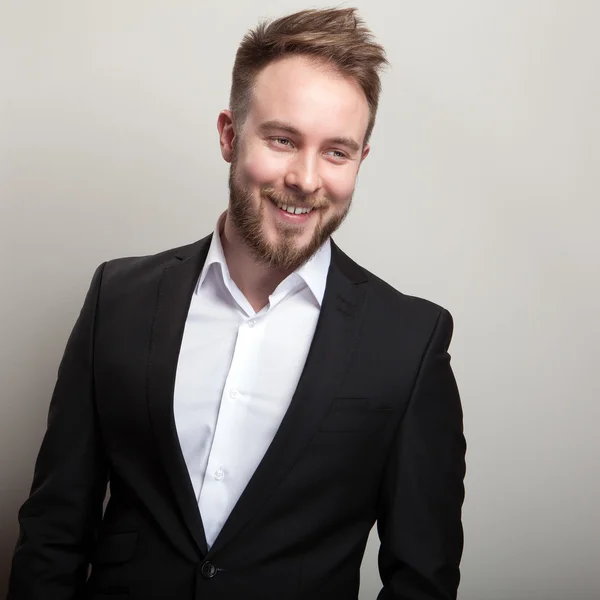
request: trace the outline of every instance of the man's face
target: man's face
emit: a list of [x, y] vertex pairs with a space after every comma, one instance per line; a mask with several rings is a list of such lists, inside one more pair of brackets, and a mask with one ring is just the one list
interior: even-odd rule
[[[228, 215], [241, 239], [260, 263], [273, 267], [293, 270], [304, 264], [341, 224], [349, 210], [359, 166], [370, 150], [362, 146], [369, 119], [369, 108], [366, 98], [359, 85], [326, 66], [309, 62], [305, 57], [288, 57], [267, 66], [257, 77], [250, 107], [241, 131], [236, 131], [229, 148], [224, 141], [222, 119], [231, 115], [226, 111], [220, 115], [219, 123], [223, 156], [230, 161], [230, 201]], [[304, 214], [289, 214], [292, 207]]]

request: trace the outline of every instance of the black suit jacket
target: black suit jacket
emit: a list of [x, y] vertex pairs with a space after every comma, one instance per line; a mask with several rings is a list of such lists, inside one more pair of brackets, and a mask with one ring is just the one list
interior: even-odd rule
[[[68, 341], [51, 401], [47, 430], [37, 459], [31, 493], [19, 512], [20, 534], [14, 555], [8, 600], [230, 600], [357, 599], [359, 570], [370, 528], [377, 521], [381, 544], [379, 566], [384, 585], [379, 600], [447, 600], [456, 596], [463, 539], [461, 524], [465, 446], [460, 402], [447, 351], [453, 331], [449, 312], [425, 300], [405, 296], [352, 261], [334, 243], [321, 312], [306, 364], [289, 408], [275, 438], [209, 552], [201, 518], [177, 437], [173, 413], [173, 391], [178, 355], [189, 304], [211, 240], [211, 235], [193, 244], [151, 256], [111, 260], [96, 270], [79, 318]], [[110, 499], [102, 517], [107, 480], [110, 484]]]

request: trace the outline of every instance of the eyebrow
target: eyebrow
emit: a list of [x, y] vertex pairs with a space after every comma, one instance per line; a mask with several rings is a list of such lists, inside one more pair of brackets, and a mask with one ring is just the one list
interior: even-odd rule
[[[259, 131], [265, 133], [274, 130], [284, 131], [297, 136], [301, 137], [302, 135], [300, 131], [289, 123], [277, 120], [271, 120], [263, 123], [258, 127]], [[342, 145], [355, 152], [359, 152], [361, 148], [360, 144], [351, 137], [335, 137], [327, 140], [327, 143], [339, 145]]]

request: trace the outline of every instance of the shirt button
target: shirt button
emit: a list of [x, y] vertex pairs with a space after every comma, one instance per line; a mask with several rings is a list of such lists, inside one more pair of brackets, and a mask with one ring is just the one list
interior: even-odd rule
[[233, 398], [237, 398], [238, 394], [238, 391], [234, 389], [233, 388], [230, 392], [230, 396]]
[[220, 468], [214, 473], [214, 478], [218, 481], [222, 480], [223, 479], [225, 475], [224, 471]]
[[249, 320], [248, 323], [248, 325], [250, 328], [254, 327], [255, 323], [255, 320]]

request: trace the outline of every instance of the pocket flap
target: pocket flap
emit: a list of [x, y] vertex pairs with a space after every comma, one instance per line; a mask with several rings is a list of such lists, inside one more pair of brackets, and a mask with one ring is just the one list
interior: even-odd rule
[[361, 410], [384, 411], [392, 411], [393, 407], [387, 399], [360, 397], [339, 397], [335, 398], [331, 408], [332, 411], [345, 410]]
[[363, 397], [339, 397], [335, 398], [331, 408], [332, 411], [345, 410], [357, 410], [368, 409], [369, 405], [369, 398]]

